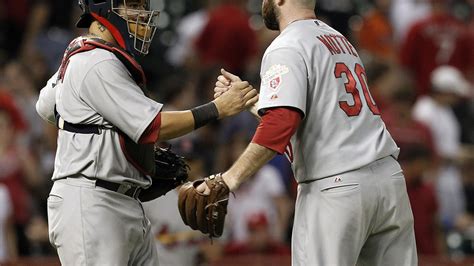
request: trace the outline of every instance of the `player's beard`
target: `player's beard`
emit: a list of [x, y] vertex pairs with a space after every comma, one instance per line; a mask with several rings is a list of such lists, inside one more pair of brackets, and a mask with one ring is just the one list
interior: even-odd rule
[[263, 2], [262, 11], [262, 16], [265, 24], [268, 29], [278, 31], [280, 30], [278, 21], [277, 17], [278, 17], [276, 6], [274, 2], [274, 0], [268, 0]]

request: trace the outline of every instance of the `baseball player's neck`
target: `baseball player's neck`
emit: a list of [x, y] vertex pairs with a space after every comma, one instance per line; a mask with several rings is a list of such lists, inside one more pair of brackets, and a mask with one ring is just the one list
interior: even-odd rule
[[315, 16], [314, 10], [304, 9], [288, 9], [286, 10], [282, 10], [281, 15], [279, 22], [280, 28], [280, 32], [282, 31], [288, 26], [292, 23], [297, 21], [311, 19], [316, 19], [316, 14]]
[[109, 30], [107, 28], [97, 21], [94, 21], [89, 28], [89, 35], [99, 38], [107, 42], [109, 42], [115, 44], [116, 44], [116, 42]]

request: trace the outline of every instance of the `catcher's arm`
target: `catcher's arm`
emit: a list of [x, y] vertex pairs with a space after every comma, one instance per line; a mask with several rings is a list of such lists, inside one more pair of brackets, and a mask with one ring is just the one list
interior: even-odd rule
[[[235, 82], [241, 82], [241, 78], [223, 69], [221, 69], [221, 75], [218, 76], [217, 81], [215, 85], [214, 92], [214, 98], [216, 99], [222, 95], [224, 93], [229, 90], [231, 84]], [[247, 109], [250, 113], [254, 115], [257, 120], [260, 121], [261, 119], [257, 109], [258, 101], [253, 104], [249, 105], [248, 105]]]
[[[215, 109], [210, 108], [217, 111], [217, 114], [209, 120], [215, 120], [234, 115], [244, 110], [249, 106], [255, 103], [258, 99], [256, 90], [245, 81], [233, 83], [226, 94], [212, 101], [210, 105], [215, 105]], [[198, 108], [193, 108], [195, 109], [184, 111], [165, 111], [161, 113], [161, 124], [158, 139], [161, 141], [172, 139], [186, 134], [206, 123], [209, 122], [207, 118], [202, 119], [202, 114], [200, 121], [196, 121], [195, 112], [192, 111]], [[208, 115], [209, 105], [206, 105], [206, 112], [204, 116]], [[214, 111], [211, 111], [212, 115]]]
[[55, 126], [56, 121], [54, 109], [56, 103], [55, 98], [57, 88], [54, 84], [57, 79], [57, 73], [55, 73], [48, 81], [46, 86], [41, 90], [36, 105], [36, 110], [40, 117], [47, 122]]

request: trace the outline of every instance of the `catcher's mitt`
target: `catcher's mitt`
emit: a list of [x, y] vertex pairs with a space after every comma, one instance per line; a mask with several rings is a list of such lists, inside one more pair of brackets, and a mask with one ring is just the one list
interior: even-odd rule
[[148, 188], [140, 193], [138, 197], [143, 202], [149, 201], [166, 194], [166, 193], [182, 184], [187, 180], [189, 167], [186, 163], [183, 157], [176, 154], [169, 148], [165, 148], [155, 147], [154, 153], [155, 169], [154, 174], [152, 177], [152, 185]]
[[[211, 237], [218, 237], [222, 235], [230, 191], [222, 178], [222, 174], [218, 174], [184, 184], [179, 190], [179, 194], [178, 207], [182, 218], [185, 224], [190, 226], [193, 230], [200, 230], [202, 233], [207, 234]], [[197, 191], [196, 188], [204, 182], [206, 183], [210, 190], [210, 195], [205, 195]]]

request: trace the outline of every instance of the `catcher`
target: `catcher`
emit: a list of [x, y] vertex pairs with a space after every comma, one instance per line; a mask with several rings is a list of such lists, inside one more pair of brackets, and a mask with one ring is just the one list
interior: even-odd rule
[[54, 172], [52, 178], [54, 183], [48, 199], [48, 218], [50, 242], [56, 248], [62, 265], [157, 265], [158, 261], [148, 218], [144, 214], [141, 202], [151, 200], [167, 192], [183, 182], [187, 174], [186, 166], [180, 157], [165, 149], [155, 148], [155, 143], [178, 137], [218, 119], [236, 114], [255, 102], [257, 93], [246, 81], [235, 84], [228, 95], [193, 109], [184, 111], [162, 112], [162, 104], [147, 97], [145, 87], [146, 81], [143, 69], [134, 58], [147, 54], [155, 33], [157, 17], [161, 11], [151, 8], [160, 4], [150, 0], [79, 0], [83, 13], [76, 26], [89, 29], [88, 35], [75, 38], [65, 52], [61, 66], [41, 91], [35, 108], [41, 117], [59, 128]]

